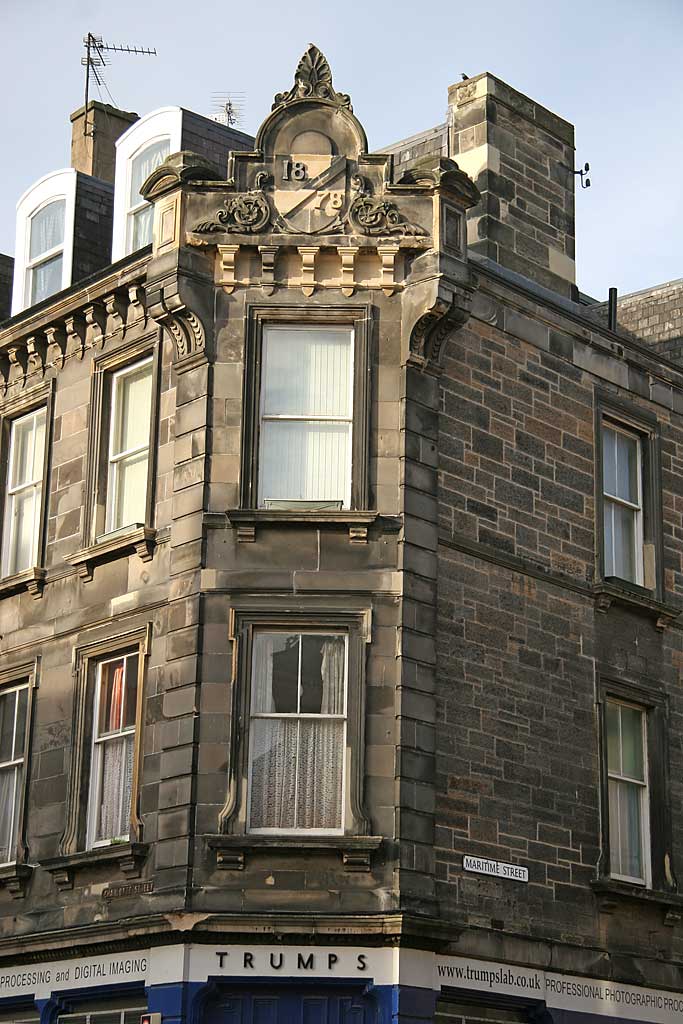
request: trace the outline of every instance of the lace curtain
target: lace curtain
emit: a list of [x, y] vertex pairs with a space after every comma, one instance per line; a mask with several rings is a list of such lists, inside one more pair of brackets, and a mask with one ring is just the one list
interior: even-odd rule
[[[251, 783], [250, 788], [250, 828], [269, 829], [336, 829], [342, 826], [342, 789], [345, 723], [343, 718], [324, 718], [323, 715], [343, 716], [345, 685], [345, 642], [343, 637], [329, 637], [322, 643], [320, 718], [252, 718], [250, 744]], [[272, 694], [273, 655], [278, 636], [260, 633], [254, 644], [253, 658], [252, 713], [273, 714], [275, 710]]]
[[[129, 835], [128, 821], [131, 803], [134, 745], [134, 735], [128, 734], [102, 741], [99, 745], [101, 761], [101, 801], [96, 839], [100, 841]], [[100, 731], [107, 732], [119, 730], [121, 725], [124, 691], [125, 663], [121, 662], [114, 670], [110, 696], [104, 710], [104, 718], [100, 725]]]

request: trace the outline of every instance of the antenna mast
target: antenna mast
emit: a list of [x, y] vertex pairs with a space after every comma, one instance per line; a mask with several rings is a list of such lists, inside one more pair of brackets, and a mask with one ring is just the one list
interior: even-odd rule
[[113, 52], [120, 52], [135, 55], [143, 55], [156, 56], [158, 52], [154, 49], [120, 44], [105, 44], [101, 37], [90, 32], [82, 39], [86, 50], [86, 56], [81, 58], [81, 64], [86, 68], [85, 81], [85, 93], [84, 104], [85, 108], [84, 127], [84, 136], [94, 136], [94, 125], [89, 127], [87, 108], [88, 108], [90, 79], [92, 75], [99, 89], [104, 85], [104, 80], [100, 69], [106, 66], [109, 62], [105, 54]]

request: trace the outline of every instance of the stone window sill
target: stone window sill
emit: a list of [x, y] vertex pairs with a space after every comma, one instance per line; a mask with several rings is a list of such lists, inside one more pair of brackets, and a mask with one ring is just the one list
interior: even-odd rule
[[398, 517], [382, 516], [376, 511], [337, 510], [333, 511], [312, 511], [276, 509], [233, 509], [226, 513], [228, 521], [236, 530], [238, 542], [255, 542], [257, 526], [289, 526], [310, 525], [317, 528], [332, 528], [342, 526], [348, 529], [350, 543], [366, 543], [368, 538], [368, 528], [381, 519], [384, 527], [388, 529], [400, 529], [400, 521]]
[[18, 899], [24, 897], [27, 885], [31, 877], [34, 870], [33, 866], [25, 863], [17, 862], [0, 867], [0, 886], [4, 886], [13, 898]]
[[614, 577], [610, 577], [596, 584], [593, 588], [597, 611], [606, 613], [612, 605], [616, 604], [640, 610], [654, 619], [656, 628], [661, 631], [675, 623], [681, 614], [681, 609], [676, 605], [655, 599], [654, 592], [635, 585], [631, 585]]
[[678, 923], [683, 918], [683, 896], [677, 893], [656, 891], [640, 885], [609, 878], [602, 878], [591, 883], [592, 888], [598, 899], [599, 907], [603, 913], [611, 913], [625, 900], [633, 900], [646, 904], [662, 907], [665, 911], [665, 923], [671, 925]]
[[69, 890], [73, 888], [74, 875], [78, 870], [108, 864], [115, 865], [126, 877], [133, 878], [140, 877], [142, 863], [146, 859], [149, 849], [149, 844], [134, 842], [116, 843], [72, 854], [64, 855], [41, 861], [41, 866], [51, 874], [59, 891]]
[[157, 535], [155, 529], [137, 524], [135, 527], [125, 529], [101, 536], [94, 544], [73, 553], [66, 558], [67, 562], [76, 568], [83, 581], [89, 581], [93, 578], [94, 565], [114, 559], [125, 553], [134, 551], [144, 561], [151, 561], [157, 540]]
[[274, 849], [280, 853], [298, 853], [303, 850], [309, 853], [322, 852], [337, 852], [341, 854], [343, 864], [349, 870], [366, 871], [370, 869], [372, 856], [381, 846], [382, 836], [343, 836], [267, 835], [245, 834], [243, 835], [209, 835], [206, 840], [208, 847], [216, 852], [217, 867], [226, 870], [243, 870], [245, 865], [245, 854]]
[[16, 592], [25, 590], [29, 591], [32, 595], [36, 599], [41, 597], [46, 577], [46, 569], [39, 567], [33, 567], [13, 575], [0, 579], [0, 596], [4, 596]]

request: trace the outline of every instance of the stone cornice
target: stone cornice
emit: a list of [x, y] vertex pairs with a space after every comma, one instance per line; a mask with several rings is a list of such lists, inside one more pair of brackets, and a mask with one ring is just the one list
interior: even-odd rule
[[0, 398], [21, 393], [25, 389], [40, 383], [49, 369], [61, 369], [69, 358], [82, 359], [87, 349], [101, 350], [117, 333], [123, 337], [132, 329], [147, 328], [148, 321], [144, 283], [150, 255], [146, 252], [144, 257], [115, 268], [57, 298], [54, 303], [42, 306], [8, 322], [0, 332]]

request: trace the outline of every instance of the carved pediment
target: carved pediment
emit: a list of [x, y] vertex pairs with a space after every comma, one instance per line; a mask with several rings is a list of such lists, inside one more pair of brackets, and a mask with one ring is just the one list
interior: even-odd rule
[[214, 165], [201, 156], [191, 151], [185, 150], [171, 155], [164, 160], [149, 176], [140, 188], [140, 195], [149, 201], [184, 183], [199, 181], [217, 181], [224, 180], [224, 174]]
[[315, 98], [333, 103], [338, 106], [352, 110], [349, 95], [336, 92], [333, 86], [331, 70], [328, 62], [324, 55], [315, 45], [311, 43], [301, 59], [295, 73], [295, 82], [293, 87], [287, 92], [276, 94], [273, 104], [272, 109], [303, 99]]

